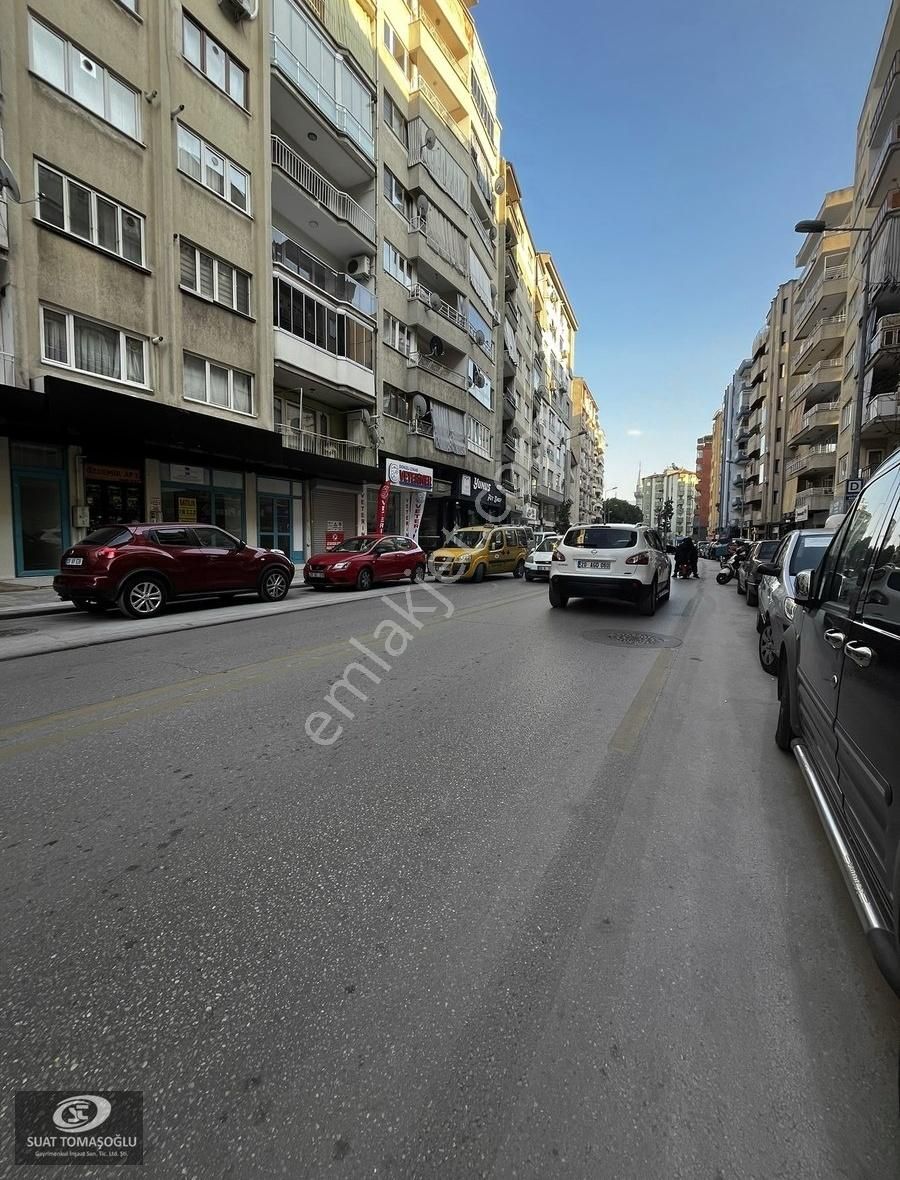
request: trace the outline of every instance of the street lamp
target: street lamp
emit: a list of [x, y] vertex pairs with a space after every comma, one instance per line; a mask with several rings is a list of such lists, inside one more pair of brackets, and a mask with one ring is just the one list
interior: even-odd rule
[[795, 224], [795, 232], [806, 234], [823, 234], [827, 232], [849, 232], [860, 233], [866, 236], [864, 263], [864, 274], [861, 295], [861, 311], [857, 334], [857, 384], [850, 468], [853, 479], [859, 476], [861, 438], [860, 434], [863, 412], [865, 373], [868, 347], [868, 332], [871, 248], [871, 227], [847, 226], [830, 226], [822, 219], [805, 219]]
[[605, 524], [609, 523], [609, 514], [608, 507], [609, 501], [613, 498], [611, 493], [618, 491], [618, 485], [616, 485], [611, 488], [607, 489], [607, 494], [604, 499], [603, 504], [603, 523]]

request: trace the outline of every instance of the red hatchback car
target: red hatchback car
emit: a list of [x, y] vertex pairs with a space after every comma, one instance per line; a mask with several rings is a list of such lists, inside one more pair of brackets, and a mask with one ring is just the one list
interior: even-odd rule
[[116, 604], [128, 618], [151, 618], [161, 613], [170, 599], [216, 595], [226, 599], [243, 592], [256, 592], [263, 601], [276, 602], [286, 597], [296, 570], [292, 562], [281, 552], [253, 547], [216, 526], [159, 523], [111, 526], [98, 529], [62, 554], [60, 573], [55, 576], [53, 586], [60, 598], [92, 613], [99, 613]]
[[310, 557], [304, 567], [304, 582], [318, 590], [330, 585], [354, 586], [361, 590], [368, 590], [377, 582], [408, 580], [414, 583], [424, 581], [426, 569], [426, 556], [422, 549], [412, 540], [403, 536], [368, 534], [347, 539], [333, 549]]

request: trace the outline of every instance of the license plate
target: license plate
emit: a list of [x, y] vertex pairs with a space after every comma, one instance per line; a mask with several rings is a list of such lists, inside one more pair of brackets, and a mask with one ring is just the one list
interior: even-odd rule
[[311, 580], [324, 579], [326, 575], [322, 572], [310, 572], [309, 576]]
[[611, 562], [607, 560], [595, 561], [579, 560], [577, 563], [577, 568], [586, 569], [594, 569], [609, 570], [611, 567]]
[[65, 559], [65, 565], [70, 566], [81, 566], [83, 563], [83, 557], [69, 557]]

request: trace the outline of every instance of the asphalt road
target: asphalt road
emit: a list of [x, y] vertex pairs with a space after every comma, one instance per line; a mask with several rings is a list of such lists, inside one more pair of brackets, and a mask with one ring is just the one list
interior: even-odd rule
[[[0, 663], [0, 775], [4, 796], [2, 846], [3, 1174], [11, 1176], [11, 1096], [16, 1089], [142, 1089], [145, 1107], [145, 1174], [157, 1177], [392, 1177], [879, 1178], [898, 1175], [900, 1006], [875, 968], [798, 770], [772, 743], [775, 685], [756, 665], [753, 614], [731, 588], [717, 588], [706, 564], [704, 581], [681, 584], [652, 621], [623, 608], [582, 604], [550, 612], [545, 589], [502, 578], [477, 586], [411, 590], [412, 620], [375, 592], [349, 605], [252, 619]], [[52, 1169], [47, 1176], [116, 1176], [117, 1168]], [[330, 686], [357, 660], [351, 681], [368, 700]]]

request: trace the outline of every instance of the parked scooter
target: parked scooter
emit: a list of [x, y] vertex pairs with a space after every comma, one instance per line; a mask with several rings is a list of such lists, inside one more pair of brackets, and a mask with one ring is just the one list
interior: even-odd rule
[[726, 585], [737, 576], [738, 568], [741, 563], [745, 560], [748, 550], [744, 547], [736, 549], [728, 558], [724, 557], [720, 558], [721, 569], [716, 576], [716, 580], [719, 585]]

